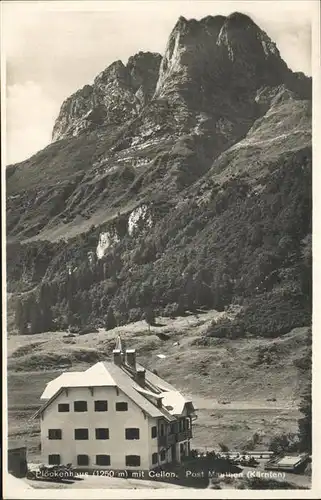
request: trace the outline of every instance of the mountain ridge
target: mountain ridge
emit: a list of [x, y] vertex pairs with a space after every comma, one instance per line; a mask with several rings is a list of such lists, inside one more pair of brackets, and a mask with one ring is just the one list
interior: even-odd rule
[[[46, 310], [58, 328], [74, 323], [103, 322], [108, 307], [112, 307], [120, 323], [140, 319], [145, 307], [154, 307], [159, 313], [176, 314], [202, 307], [222, 309], [235, 301], [250, 312], [251, 302], [259, 305], [254, 330], [256, 336], [263, 328], [260, 319], [272, 303], [293, 311], [284, 320], [272, 310], [271, 331], [282, 332], [308, 324], [311, 306], [311, 95], [311, 79], [288, 69], [273, 41], [246, 15], [234, 13], [229, 16], [208, 16], [199, 21], [179, 18], [169, 37], [164, 55], [141, 52], [129, 58], [126, 65], [117, 60], [98, 75], [93, 83], [76, 92], [63, 103], [53, 131], [53, 142], [31, 158], [7, 169], [7, 187], [8, 287], [12, 294], [24, 290], [29, 298], [17, 298], [25, 316], [24, 328], [32, 323], [28, 307], [39, 320], [38, 328], [47, 329], [54, 326], [42, 321]], [[249, 328], [242, 316], [242, 328]]]

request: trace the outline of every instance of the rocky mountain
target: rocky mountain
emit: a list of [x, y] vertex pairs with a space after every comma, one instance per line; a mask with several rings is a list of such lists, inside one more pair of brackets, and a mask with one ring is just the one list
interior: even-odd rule
[[[177, 314], [202, 307], [222, 309], [233, 303], [252, 313], [252, 328], [242, 316], [243, 326], [254, 334], [281, 334], [295, 327], [309, 324], [311, 311], [311, 79], [288, 68], [273, 41], [246, 14], [234, 13], [228, 16], [209, 16], [200, 20], [180, 18], [170, 34], [164, 55], [140, 52], [129, 59], [126, 65], [117, 60], [97, 76], [93, 83], [76, 92], [64, 102], [54, 126], [52, 144], [29, 159], [7, 168], [8, 287], [11, 293], [25, 292], [17, 302], [16, 321], [20, 330], [37, 323], [36, 331], [71, 324], [102, 323], [110, 306], [120, 323], [138, 319], [148, 306], [166, 314]], [[271, 319], [262, 324], [262, 317]]]
[[97, 128], [105, 123], [116, 126], [138, 116], [145, 104], [149, 101], [154, 90], [158, 76], [161, 59], [160, 54], [146, 53], [140, 52], [129, 59], [126, 67], [120, 60], [113, 63], [95, 78], [93, 85], [87, 85], [67, 99], [63, 104], [53, 130], [53, 140], [59, 140], [66, 137], [76, 136], [82, 131], [87, 131]]

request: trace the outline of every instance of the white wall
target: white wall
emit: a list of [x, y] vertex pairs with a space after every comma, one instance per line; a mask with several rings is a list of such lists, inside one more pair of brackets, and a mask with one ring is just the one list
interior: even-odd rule
[[[44, 412], [41, 427], [42, 461], [48, 463], [48, 454], [61, 454], [61, 464], [71, 463], [76, 467], [78, 454], [89, 454], [89, 466], [93, 468], [99, 468], [95, 463], [95, 454], [106, 454], [111, 456], [110, 469], [126, 469], [125, 455], [141, 455], [141, 466], [132, 469], [149, 469], [151, 465], [151, 455], [158, 438], [151, 440], [151, 423], [136, 404], [120, 391], [118, 396], [115, 387], [94, 388], [93, 396], [88, 388], [76, 388], [68, 389], [68, 397], [64, 391]], [[140, 440], [125, 440], [125, 430], [129, 427], [136, 427], [140, 429]], [[74, 428], [89, 428], [89, 440], [74, 440]], [[74, 412], [72, 403], [76, 400], [86, 400], [88, 405], [88, 412]], [[94, 400], [108, 400], [108, 412], [94, 412]], [[95, 428], [109, 428], [109, 440], [95, 440]], [[48, 429], [62, 429], [62, 440], [48, 440]], [[115, 402], [128, 402], [128, 411], [120, 412], [115, 410]], [[58, 403], [70, 403], [70, 413], [58, 412]]]

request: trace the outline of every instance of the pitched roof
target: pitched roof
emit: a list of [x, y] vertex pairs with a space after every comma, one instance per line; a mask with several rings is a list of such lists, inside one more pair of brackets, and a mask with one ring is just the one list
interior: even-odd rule
[[[173, 391], [179, 394], [180, 394], [175, 387], [170, 384], [166, 381], [154, 373], [147, 369], [145, 369], [146, 371], [146, 378], [154, 385], [158, 387], [164, 391]], [[189, 398], [184, 397], [186, 401], [186, 402], [190, 402], [192, 400]], [[137, 367], [142, 369], [143, 367], [137, 363]]]
[[40, 399], [49, 399], [58, 391], [60, 387], [66, 387], [70, 384], [77, 384], [77, 381], [82, 374], [82, 372], [67, 372], [62, 374], [48, 383], [47, 383], [46, 387], [41, 396]]
[[122, 391], [131, 399], [143, 410], [152, 417], [164, 417], [169, 420], [173, 420], [171, 415], [165, 410], [161, 409], [156, 406], [148, 399], [139, 392], [138, 392], [137, 388], [140, 388], [136, 382], [121, 368], [113, 363], [109, 362], [102, 362], [107, 370], [116, 382], [117, 385], [121, 391]]
[[[145, 370], [145, 375], [146, 387], [141, 387], [135, 380], [132, 370], [125, 365], [119, 366], [111, 362], [99, 362], [83, 372], [68, 372], [61, 375], [52, 381], [48, 383], [40, 399], [46, 399], [44, 405], [35, 413], [34, 418], [43, 412], [62, 391], [64, 388], [79, 387], [94, 387], [103, 386], [105, 387], [116, 386], [133, 401], [145, 412], [152, 417], [163, 417], [169, 421], [175, 420], [174, 415], [180, 415], [184, 411], [185, 403], [192, 402], [181, 394], [171, 385], [155, 374], [145, 369], [139, 364], [136, 365], [137, 370]], [[162, 399], [162, 407], [157, 406], [157, 399]]]
[[162, 402], [164, 406], [169, 412], [170, 413], [174, 415], [179, 415], [183, 413], [185, 406], [185, 404], [190, 401], [187, 401], [181, 394], [176, 391], [165, 391], [167, 392], [162, 392], [161, 395], [163, 398]]
[[26, 443], [22, 441], [15, 440], [10, 438], [8, 438], [7, 445], [8, 446], [8, 450], [12, 450], [17, 449], [26, 448]]

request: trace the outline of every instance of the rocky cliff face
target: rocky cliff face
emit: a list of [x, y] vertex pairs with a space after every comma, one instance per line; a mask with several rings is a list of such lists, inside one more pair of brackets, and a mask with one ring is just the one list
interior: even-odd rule
[[143, 106], [149, 101], [154, 91], [158, 75], [158, 71], [161, 59], [160, 54], [141, 52], [130, 58], [126, 66], [120, 61], [114, 62], [98, 75], [95, 79], [93, 85], [87, 85], [67, 99], [63, 104], [53, 130], [53, 141], [67, 137], [76, 136], [85, 130], [91, 130], [104, 125], [117, 125], [133, 118], [138, 115]]
[[[7, 170], [7, 226], [9, 238], [22, 241], [9, 255], [8, 275], [11, 287], [36, 288], [44, 279], [53, 290], [51, 298], [59, 325], [67, 312], [63, 308], [78, 309], [81, 316], [102, 318], [107, 300], [124, 320], [130, 316], [128, 311], [154, 304], [163, 310], [175, 303], [179, 310], [202, 306], [222, 308], [233, 301], [268, 293], [267, 303], [295, 304], [287, 317], [306, 318], [309, 304], [311, 209], [311, 80], [300, 73], [293, 73], [282, 59], [274, 42], [246, 15], [235, 13], [228, 16], [209, 16], [199, 21], [180, 18], [171, 32], [164, 55], [139, 52], [125, 64], [118, 60], [100, 73], [91, 85], [87, 85], [64, 102], [54, 127], [52, 144], [24, 162]], [[79, 295], [79, 307], [72, 303], [67, 307], [65, 294], [70, 284], [65, 277], [66, 265], [77, 271], [74, 277], [74, 293]], [[40, 259], [42, 244], [48, 256]], [[22, 267], [28, 279], [18, 277]], [[88, 270], [88, 255], [92, 256]]]
[[[181, 141], [180, 137], [188, 135], [194, 149], [201, 140], [200, 174], [207, 169], [211, 160], [231, 145], [246, 135], [253, 122], [268, 110], [270, 104], [259, 99], [257, 95], [268, 94], [284, 83], [288, 91], [297, 93], [300, 98], [308, 96], [310, 86], [306, 78], [293, 74], [281, 58], [275, 43], [246, 15], [235, 13], [228, 16], [209, 16], [199, 21], [180, 17], [170, 35], [163, 58], [159, 54], [139, 53], [129, 59], [126, 66], [120, 61], [113, 63], [96, 78], [92, 86], [86, 86], [64, 102], [53, 130], [53, 140], [61, 139], [108, 126], [116, 127], [128, 123], [127, 131], [123, 131], [121, 138], [115, 146], [117, 152], [123, 151], [113, 162], [137, 156], [137, 149], [148, 140], [154, 147], [161, 142], [177, 140]], [[150, 157], [145, 155], [143, 164], [147, 164], [155, 156], [152, 150]], [[142, 165], [141, 161], [134, 160], [133, 165]]]

